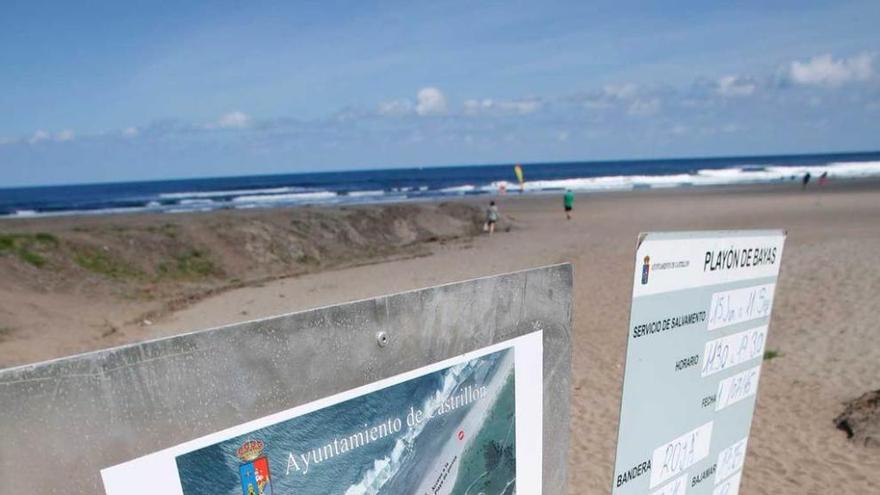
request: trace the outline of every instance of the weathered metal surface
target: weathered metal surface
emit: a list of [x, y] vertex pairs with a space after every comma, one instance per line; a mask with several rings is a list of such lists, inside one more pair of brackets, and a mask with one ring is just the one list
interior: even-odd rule
[[103, 493], [99, 470], [200, 436], [538, 330], [543, 330], [544, 417], [543, 434], [543, 494], [565, 494], [569, 437], [572, 289], [571, 265], [565, 264], [484, 278], [290, 314], [0, 371], [0, 493]]

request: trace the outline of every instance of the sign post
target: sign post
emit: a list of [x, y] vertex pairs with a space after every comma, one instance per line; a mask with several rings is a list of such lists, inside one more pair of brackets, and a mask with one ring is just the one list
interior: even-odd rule
[[740, 231], [732, 232], [643, 233], [637, 250], [617, 451], [612, 490], [613, 495], [645, 494], [664, 495], [737, 495], [745, 456], [785, 236], [783, 231]]
[[310, 310], [0, 371], [0, 471], [5, 493], [197, 494], [300, 495], [391, 493], [526, 493], [561, 495], [565, 493], [569, 428], [571, 305], [571, 265], [556, 265]]

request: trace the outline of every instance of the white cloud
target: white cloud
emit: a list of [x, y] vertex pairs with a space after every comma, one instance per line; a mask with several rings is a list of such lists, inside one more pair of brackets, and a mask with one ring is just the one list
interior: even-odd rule
[[251, 118], [245, 113], [238, 111], [233, 111], [222, 116], [217, 122], [212, 125], [207, 126], [210, 127], [216, 127], [228, 129], [241, 129], [249, 126], [251, 122]]
[[51, 139], [51, 136], [49, 132], [42, 130], [37, 130], [28, 140], [29, 144], [34, 144]]
[[864, 81], [870, 79], [873, 74], [873, 54], [863, 53], [849, 58], [835, 59], [829, 54], [822, 55], [814, 57], [805, 62], [793, 61], [790, 65], [788, 72], [789, 79], [797, 84], [810, 85], [836, 86], [855, 81]]
[[398, 99], [380, 103], [379, 106], [378, 111], [380, 115], [389, 116], [401, 116], [410, 114], [413, 110], [413, 105], [411, 101], [407, 99]]
[[659, 112], [661, 105], [659, 98], [651, 98], [647, 99], [637, 99], [631, 103], [628, 109], [628, 114], [636, 116], [650, 116]]
[[447, 108], [447, 104], [446, 99], [442, 92], [436, 87], [426, 87], [419, 90], [417, 97], [417, 103], [415, 109], [418, 114], [424, 116], [442, 114], [446, 112]]
[[32, 134], [26, 141], [30, 144], [36, 144], [47, 141], [64, 142], [74, 141], [75, 137], [75, 132], [69, 129], [65, 129], [54, 134], [44, 130], [40, 129]]
[[54, 138], [56, 140], [54, 141], [63, 142], [71, 141], [76, 137], [73, 131], [69, 129], [65, 129], [57, 133]]
[[757, 88], [757, 84], [750, 79], [733, 75], [729, 75], [718, 78], [716, 90], [719, 95], [726, 97], [736, 97], [753, 95]]
[[621, 84], [615, 84], [605, 85], [601, 90], [592, 92], [580, 98], [581, 103], [588, 109], [606, 109], [622, 102], [628, 102], [636, 98], [639, 93], [639, 88], [636, 84], [630, 83], [625, 83]]
[[630, 99], [636, 96], [638, 89], [637, 85], [630, 83], [624, 83], [626, 84], [614, 85], [605, 85], [602, 92], [607, 96], [613, 99], [623, 100]]
[[490, 114], [495, 115], [522, 115], [534, 113], [542, 107], [542, 103], [539, 99], [533, 98], [510, 100], [495, 100], [487, 98], [482, 100], [472, 99], [464, 101], [464, 113], [468, 115]]
[[137, 136], [140, 132], [138, 128], [136, 127], [129, 127], [122, 130], [122, 135], [126, 137], [132, 138]]

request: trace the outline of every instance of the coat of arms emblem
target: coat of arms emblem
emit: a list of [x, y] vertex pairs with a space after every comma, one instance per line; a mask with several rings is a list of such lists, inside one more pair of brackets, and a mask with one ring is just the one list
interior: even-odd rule
[[248, 440], [235, 452], [243, 463], [239, 468], [241, 479], [242, 495], [272, 495], [268, 458], [263, 455], [264, 443], [259, 440]]

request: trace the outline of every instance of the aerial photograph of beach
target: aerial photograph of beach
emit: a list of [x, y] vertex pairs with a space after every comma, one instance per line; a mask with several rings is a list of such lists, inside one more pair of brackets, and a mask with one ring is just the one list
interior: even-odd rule
[[[874, 315], [880, 292], [880, 2], [863, 0], [779, 2], [417, 2], [62, 2], [5, 2], [0, 15], [0, 440], [0, 493], [161, 493], [177, 495], [375, 495], [880, 494], [880, 337]], [[704, 385], [681, 410], [707, 420], [659, 436], [685, 460], [668, 467], [659, 438], [630, 456], [649, 421], [674, 425], [681, 415], [661, 402], [690, 399], [686, 387], [659, 382], [684, 377]], [[763, 317], [717, 324], [710, 310], [754, 287], [762, 287]], [[160, 461], [143, 461], [125, 486], [108, 482], [101, 471], [197, 440], [204, 443]], [[534, 376], [525, 376], [519, 348], [492, 348], [532, 332], [542, 334]], [[570, 266], [570, 281], [527, 275], [522, 287], [497, 276], [561, 264]], [[681, 284], [687, 270], [715, 281], [695, 283], [645, 304], [659, 284]], [[723, 241], [688, 261], [688, 241], [695, 231]], [[648, 232], [681, 245], [640, 255]], [[785, 243], [736, 247], [742, 236], [772, 236]], [[724, 415], [747, 418], [744, 435], [725, 432]], [[540, 310], [562, 300], [564, 325]], [[770, 269], [759, 278], [737, 278], [736, 270]], [[350, 392], [381, 380], [392, 381], [370, 392]], [[644, 316], [668, 307], [674, 320]], [[309, 412], [274, 417], [305, 405]], [[441, 370], [415, 371], [450, 360]]]
[[[514, 377], [512, 349], [507, 349], [435, 372], [301, 416], [290, 419], [178, 456], [176, 460], [184, 495], [207, 494], [268, 493], [341, 493], [347, 495], [405, 493], [418, 486], [414, 493], [461, 494], [472, 492], [515, 493]], [[264, 462], [261, 475], [242, 475]]]

